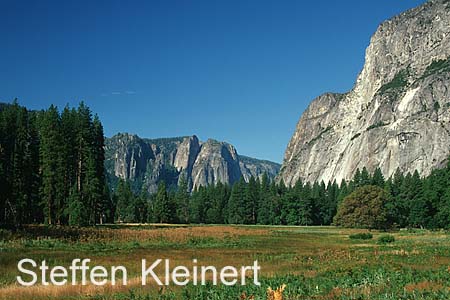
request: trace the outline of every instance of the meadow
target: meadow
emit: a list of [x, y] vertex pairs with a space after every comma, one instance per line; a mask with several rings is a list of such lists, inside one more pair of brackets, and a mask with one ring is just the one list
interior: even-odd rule
[[[450, 233], [443, 231], [407, 230], [388, 233], [360, 230], [328, 227], [243, 226], [116, 225], [85, 228], [30, 226], [16, 231], [0, 230], [0, 299], [75, 299], [119, 300], [124, 299], [191, 299], [217, 300], [222, 299], [267, 299], [267, 289], [286, 285], [282, 299], [384, 299], [422, 299], [445, 300], [450, 299]], [[140, 286], [140, 261], [144, 258], [150, 261], [160, 258], [170, 258], [174, 264], [189, 266], [196, 257], [202, 264], [220, 267], [228, 265], [239, 266], [251, 264], [256, 259], [261, 266], [261, 286], [196, 286], [160, 288], [156, 285]], [[49, 265], [69, 266], [73, 258], [90, 258], [93, 264], [102, 266], [123, 265], [129, 270], [128, 286], [102, 286], [45, 286], [21, 287], [16, 283], [17, 263], [22, 258], [29, 258], [39, 261], [46, 260]]]

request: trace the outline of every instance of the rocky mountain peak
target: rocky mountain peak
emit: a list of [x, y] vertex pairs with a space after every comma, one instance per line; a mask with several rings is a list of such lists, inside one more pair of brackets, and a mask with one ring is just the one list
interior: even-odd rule
[[242, 177], [247, 180], [251, 177], [261, 177], [265, 172], [271, 179], [275, 178], [280, 166], [276, 163], [243, 157], [242, 161], [234, 146], [228, 143], [209, 139], [205, 142], [201, 142], [196, 135], [184, 137], [152, 139], [144, 139], [132, 134], [118, 134], [112, 138], [106, 139], [105, 146], [106, 159], [105, 164], [109, 180], [113, 187], [119, 178], [131, 181], [136, 190], [144, 189], [152, 193], [156, 192], [158, 183], [163, 180], [170, 186], [176, 186], [182, 175], [186, 178], [192, 188], [218, 183], [231, 184], [237, 181]]
[[372, 171], [379, 166], [384, 175], [389, 177], [398, 169], [403, 172], [413, 172], [417, 169], [423, 175], [429, 174], [433, 168], [441, 166], [448, 156], [450, 147], [450, 98], [449, 94], [450, 76], [450, 4], [448, 0], [434, 0], [403, 13], [381, 24], [372, 38], [366, 52], [365, 64], [356, 81], [354, 88], [346, 94], [325, 94], [312, 101], [299, 120], [295, 132], [288, 145], [279, 178], [292, 185], [299, 179], [311, 182], [350, 179], [358, 168], [365, 167]]

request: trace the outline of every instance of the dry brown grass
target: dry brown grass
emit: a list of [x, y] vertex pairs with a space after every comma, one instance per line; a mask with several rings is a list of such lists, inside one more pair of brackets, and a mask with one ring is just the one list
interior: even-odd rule
[[148, 230], [118, 229], [120, 230], [112, 229], [107, 229], [103, 230], [101, 240], [126, 241], [140, 241], [159, 240], [163, 239], [172, 242], [183, 242], [191, 238], [201, 238], [212, 237], [220, 239], [227, 237], [236, 237], [248, 235], [267, 235], [270, 231], [263, 229], [252, 229], [236, 227], [222, 226], [215, 226], [211, 227], [208, 226], [204, 227], [189, 227], [167, 228]]
[[430, 281], [421, 281], [423, 282], [409, 284], [405, 286], [404, 290], [408, 292], [419, 291], [439, 291], [445, 288], [443, 284]]

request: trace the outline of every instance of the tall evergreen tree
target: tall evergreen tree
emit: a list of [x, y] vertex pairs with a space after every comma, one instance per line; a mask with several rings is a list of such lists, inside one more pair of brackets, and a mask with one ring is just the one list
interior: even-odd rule
[[307, 226], [309, 225], [313, 225], [314, 221], [314, 214], [313, 216], [314, 208], [314, 203], [313, 203], [311, 187], [310, 183], [308, 181], [302, 188], [300, 192], [299, 215], [299, 225], [303, 225]]
[[414, 227], [425, 227], [429, 222], [430, 210], [429, 208], [430, 206], [427, 199], [424, 196], [423, 183], [416, 169], [411, 179], [411, 193], [412, 199], [410, 199], [408, 221], [408, 225]]
[[58, 112], [56, 107], [52, 105], [49, 109], [41, 114], [40, 125], [40, 152], [42, 184], [41, 193], [41, 197], [43, 202], [45, 219], [47, 224], [54, 224], [59, 222], [64, 208], [64, 194], [61, 190], [61, 182], [63, 178], [63, 174], [60, 174], [61, 170], [60, 160], [62, 140], [59, 128], [60, 121]]
[[383, 188], [385, 187], [385, 180], [381, 170], [379, 167], [377, 167], [374, 172], [372, 178], [372, 179], [370, 184], [376, 186]]
[[171, 215], [170, 206], [170, 202], [165, 183], [161, 181], [158, 186], [158, 188], [155, 200], [154, 211], [155, 221], [159, 223], [165, 223], [169, 222], [172, 216]]
[[177, 211], [177, 217], [179, 221], [186, 224], [189, 223], [189, 203], [190, 197], [188, 189], [188, 182], [185, 175], [183, 174], [182, 174], [180, 179], [179, 184], [176, 195]]
[[258, 207], [257, 218], [257, 222], [260, 224], [271, 224], [272, 222], [271, 215], [272, 205], [271, 207], [270, 187], [270, 183], [268, 177], [266, 173], [264, 173], [262, 177], [260, 187], [260, 191], [259, 195], [260, 195]]
[[366, 167], [363, 167], [362, 171], [361, 172], [360, 182], [360, 186], [371, 185], [372, 180], [371, 179], [370, 175]]
[[231, 191], [231, 195], [228, 204], [227, 211], [228, 215], [227, 219], [228, 223], [233, 224], [244, 224], [246, 219], [246, 208], [244, 203], [245, 199], [245, 182], [242, 177], [239, 181], [234, 184]]
[[246, 185], [245, 193], [244, 198], [244, 210], [245, 208], [244, 217], [244, 224], [257, 224], [257, 215], [259, 200], [259, 189], [257, 181], [252, 175]]

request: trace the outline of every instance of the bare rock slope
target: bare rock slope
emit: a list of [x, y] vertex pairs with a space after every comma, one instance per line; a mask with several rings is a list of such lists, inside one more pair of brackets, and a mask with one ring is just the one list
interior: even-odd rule
[[156, 192], [158, 183], [163, 180], [169, 185], [177, 185], [182, 175], [186, 177], [191, 188], [219, 183], [231, 184], [237, 181], [242, 177], [247, 180], [252, 176], [256, 178], [266, 173], [270, 179], [274, 179], [280, 168], [279, 164], [238, 155], [236, 149], [230, 144], [210, 139], [203, 143], [195, 136], [154, 139], [143, 139], [133, 134], [118, 134], [106, 140], [105, 147], [106, 158], [105, 165], [110, 183], [114, 186], [119, 178], [131, 181], [135, 190], [143, 189], [152, 193]]
[[358, 168], [366, 167], [370, 172], [379, 166], [386, 177], [394, 174], [398, 168], [401, 172], [413, 172], [417, 170], [424, 176], [445, 163], [450, 153], [450, 0], [432, 0], [418, 7], [405, 12], [381, 24], [373, 36], [366, 51], [365, 64], [352, 90], [345, 94], [326, 93], [312, 101], [299, 120], [295, 132], [288, 145], [279, 177], [291, 186], [299, 179], [311, 182], [350, 179]]

